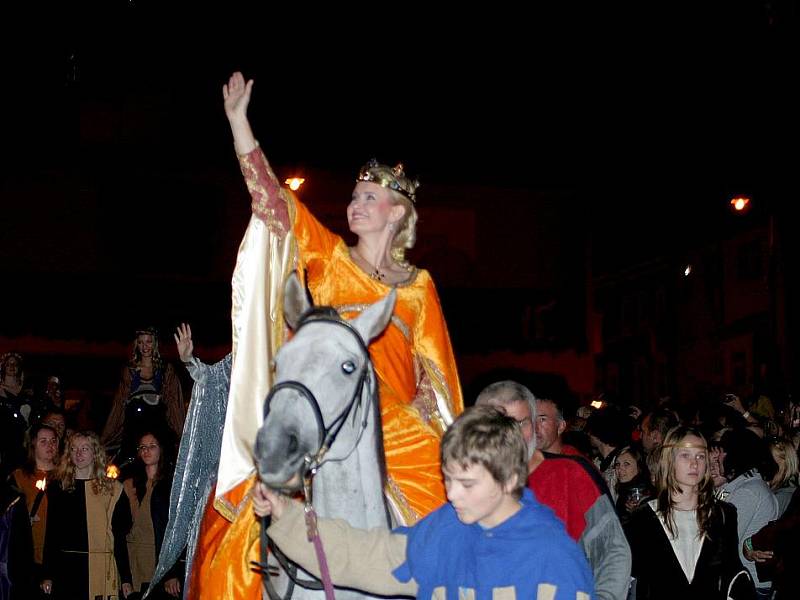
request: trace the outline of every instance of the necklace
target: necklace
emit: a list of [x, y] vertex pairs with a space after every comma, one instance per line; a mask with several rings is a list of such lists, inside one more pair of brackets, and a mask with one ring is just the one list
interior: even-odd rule
[[386, 273], [381, 270], [378, 266], [372, 266], [370, 262], [365, 259], [358, 251], [355, 246], [352, 248], [352, 252], [362, 260], [366, 264], [372, 267], [372, 271], [368, 271], [367, 273], [369, 277], [377, 281], [383, 282], [386, 278]]

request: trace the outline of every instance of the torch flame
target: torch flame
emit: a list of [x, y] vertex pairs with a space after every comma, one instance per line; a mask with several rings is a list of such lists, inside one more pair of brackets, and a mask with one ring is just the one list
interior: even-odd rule
[[40, 479], [35, 482], [35, 486], [38, 490], [43, 491], [45, 490], [46, 486], [46, 478], [41, 478], [43, 479]]
[[115, 465], [111, 464], [107, 466], [106, 475], [109, 478], [113, 479], [117, 479], [119, 476], [119, 468]]

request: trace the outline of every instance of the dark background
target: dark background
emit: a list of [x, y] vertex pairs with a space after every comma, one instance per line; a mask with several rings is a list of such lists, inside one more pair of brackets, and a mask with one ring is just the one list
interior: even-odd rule
[[[677, 7], [670, 3], [593, 8], [568, 5], [558, 12], [516, 5], [454, 6], [437, 14], [405, 5], [349, 7], [310, 4], [224, 3], [206, 8], [191, 4], [110, 0], [1, 8], [0, 20], [18, 36], [3, 41], [2, 242], [4, 316], [0, 321], [3, 351], [24, 340], [40, 370], [56, 368], [112, 388], [134, 328], [151, 322], [167, 333], [183, 319], [196, 324], [196, 338], [217, 359], [229, 343], [229, 277], [249, 211], [221, 104], [220, 87], [233, 69], [257, 80], [250, 112], [255, 131], [278, 172], [323, 172], [336, 181], [347, 181], [369, 157], [402, 162], [422, 180], [420, 210], [424, 218], [425, 187], [480, 190], [464, 196], [482, 218], [492, 218], [494, 237], [482, 238], [476, 252], [487, 263], [504, 256], [504, 267], [491, 282], [453, 280], [430, 263], [451, 322], [469, 322], [477, 309], [505, 297], [513, 306], [520, 294], [569, 297], [562, 327], [576, 329], [562, 344], [580, 349], [587, 345], [578, 315], [584, 302], [586, 240], [592, 241], [594, 271], [613, 270], [671, 252], [738, 225], [732, 221], [725, 201], [734, 193], [751, 194], [784, 220], [798, 196], [797, 6], [794, 2], [735, 1]], [[501, 322], [469, 333], [450, 325], [458, 351], [510, 347]], [[505, 222], [522, 219], [534, 223], [531, 238], [507, 240]], [[308, 186], [307, 198], [347, 197], [346, 185]]]

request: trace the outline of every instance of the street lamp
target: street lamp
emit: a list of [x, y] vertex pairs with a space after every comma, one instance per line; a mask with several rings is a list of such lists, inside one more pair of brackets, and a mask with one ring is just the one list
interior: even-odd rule
[[287, 178], [283, 183], [288, 186], [292, 191], [296, 191], [302, 186], [305, 181], [305, 178], [294, 177], [292, 178]]
[[731, 199], [730, 202], [732, 209], [736, 212], [742, 213], [748, 209], [750, 205], [750, 198], [745, 196], [738, 196]]

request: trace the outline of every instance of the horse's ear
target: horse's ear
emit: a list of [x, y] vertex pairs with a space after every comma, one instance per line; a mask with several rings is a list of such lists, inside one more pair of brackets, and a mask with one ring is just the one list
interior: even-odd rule
[[286, 281], [284, 292], [284, 316], [287, 323], [291, 329], [296, 330], [300, 317], [312, 307], [304, 288], [295, 272], [292, 272], [289, 276]]
[[367, 344], [384, 330], [390, 321], [396, 301], [396, 292], [393, 288], [390, 293], [381, 300], [371, 305], [367, 308], [355, 319], [351, 323], [361, 336], [365, 343]]

